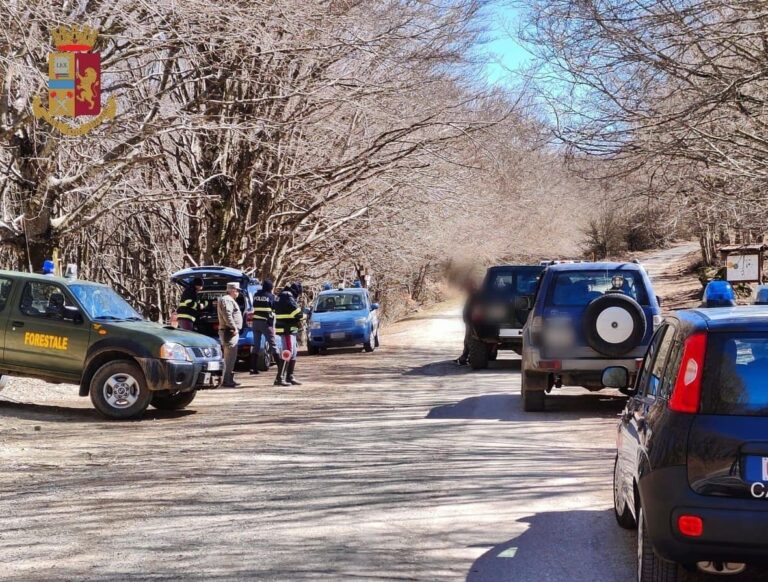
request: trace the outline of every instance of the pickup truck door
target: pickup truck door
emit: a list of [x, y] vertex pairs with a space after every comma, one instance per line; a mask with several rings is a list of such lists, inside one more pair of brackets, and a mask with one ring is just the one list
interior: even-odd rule
[[78, 378], [81, 374], [90, 339], [91, 326], [86, 322], [68, 290], [55, 281], [21, 280], [16, 283], [22, 287], [6, 310], [4, 360], [7, 365], [19, 368], [26, 368], [37, 371], [44, 370], [46, 375], [56, 376], [65, 375], [67, 379]]
[[3, 359], [3, 355], [5, 343], [5, 335], [6, 323], [8, 319], [10, 306], [9, 303], [13, 291], [13, 287], [15, 280], [9, 277], [0, 276], [0, 363]]

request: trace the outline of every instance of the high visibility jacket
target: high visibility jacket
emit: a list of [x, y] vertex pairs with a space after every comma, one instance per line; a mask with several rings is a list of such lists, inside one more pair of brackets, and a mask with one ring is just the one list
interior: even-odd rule
[[201, 310], [208, 306], [208, 302], [207, 301], [199, 299], [196, 289], [193, 287], [187, 287], [182, 294], [177, 311], [177, 317], [180, 319], [187, 319], [193, 322], [198, 318]]
[[265, 321], [272, 323], [274, 319], [274, 307], [276, 299], [272, 292], [260, 290], [253, 297], [253, 319]]
[[280, 334], [298, 333], [300, 323], [303, 319], [304, 315], [301, 309], [296, 302], [291, 292], [287, 291], [282, 291], [274, 305], [275, 321], [275, 333]]

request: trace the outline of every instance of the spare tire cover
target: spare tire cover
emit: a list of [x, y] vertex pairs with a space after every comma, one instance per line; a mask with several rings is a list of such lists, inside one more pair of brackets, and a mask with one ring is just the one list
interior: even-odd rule
[[597, 298], [589, 303], [585, 311], [583, 323], [585, 336], [589, 345], [599, 353], [609, 356], [622, 356], [641, 344], [646, 332], [646, 318], [642, 308], [632, 297], [617, 293], [612, 293]]

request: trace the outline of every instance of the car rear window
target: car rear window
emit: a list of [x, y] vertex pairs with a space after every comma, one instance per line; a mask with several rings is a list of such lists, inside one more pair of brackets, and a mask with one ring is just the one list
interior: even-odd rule
[[702, 405], [701, 412], [713, 414], [761, 416], [768, 414], [768, 333], [711, 333], [708, 338], [706, 359], [703, 377]]
[[541, 271], [537, 270], [497, 270], [489, 272], [485, 285], [487, 291], [493, 294], [504, 295], [534, 295], [536, 292], [538, 281]]
[[642, 274], [638, 271], [616, 270], [584, 270], [582, 271], [567, 271], [556, 273], [548, 302], [554, 306], [582, 306], [603, 295], [613, 287], [612, 281], [615, 276], [619, 276], [623, 279], [618, 291], [633, 298], [641, 305], [649, 305], [648, 296], [646, 292]]

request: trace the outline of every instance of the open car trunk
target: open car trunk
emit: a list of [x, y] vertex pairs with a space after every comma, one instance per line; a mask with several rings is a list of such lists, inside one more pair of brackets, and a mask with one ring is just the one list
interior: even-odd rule
[[241, 334], [245, 330], [246, 322], [245, 314], [251, 311], [249, 288], [251, 284], [251, 279], [241, 271], [227, 267], [209, 266], [186, 268], [173, 274], [170, 279], [184, 288], [191, 286], [194, 279], [200, 277], [203, 281], [203, 289], [198, 295], [209, 303], [203, 310], [196, 323], [198, 332], [218, 339], [218, 327], [217, 302], [220, 297], [226, 293], [226, 287], [228, 282], [238, 282], [241, 290], [237, 300], [243, 315], [244, 328], [240, 330]]

